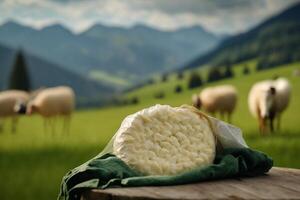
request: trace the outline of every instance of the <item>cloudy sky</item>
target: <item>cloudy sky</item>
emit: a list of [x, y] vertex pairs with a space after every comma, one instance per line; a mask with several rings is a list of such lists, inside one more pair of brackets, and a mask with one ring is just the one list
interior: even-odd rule
[[131, 26], [135, 24], [144, 24], [164, 30], [168, 30], [197, 25], [201, 25], [208, 30], [217, 33], [237, 33], [248, 29], [271, 15], [280, 11], [296, 2], [300, 2], [300, 0], [0, 0], [0, 24], [10, 19], [13, 19], [22, 23], [38, 28], [55, 23], [61, 23], [70, 28], [75, 32], [79, 32], [89, 27], [95, 23], [101, 23], [116, 26]]

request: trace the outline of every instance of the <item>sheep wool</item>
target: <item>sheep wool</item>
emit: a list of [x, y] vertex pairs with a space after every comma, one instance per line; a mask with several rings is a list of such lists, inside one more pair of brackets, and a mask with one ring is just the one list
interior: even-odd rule
[[216, 145], [215, 137], [208, 118], [199, 112], [187, 107], [173, 107], [166, 105], [157, 105], [138, 112], [125, 118], [116, 134], [113, 144], [113, 153], [131, 167], [136, 170], [146, 175], [173, 175], [188, 171], [196, 167], [203, 167], [212, 164], [215, 157]]
[[208, 112], [214, 113], [215, 112], [221, 112], [221, 113], [225, 112], [232, 113], [236, 105], [237, 99], [237, 92], [234, 86], [230, 85], [220, 85], [222, 86], [209, 87], [204, 89], [200, 94], [200, 98], [201, 102], [203, 105], [204, 109]]
[[[263, 118], [267, 116], [268, 111], [274, 102], [272, 97], [270, 96], [269, 89], [273, 86], [273, 82], [269, 80], [265, 80], [267, 81], [262, 81], [257, 83], [253, 85], [249, 93], [248, 99], [248, 103], [249, 109], [252, 115], [257, 118], [257, 117], [261, 117]], [[258, 113], [258, 109], [259, 111], [261, 113]], [[262, 116], [257, 116], [260, 114]]]
[[275, 100], [276, 104], [276, 108], [277, 112], [281, 113], [282, 112], [287, 108], [290, 100], [291, 92], [291, 86], [288, 80], [284, 78], [280, 78], [274, 81], [274, 86], [276, 90]]
[[70, 115], [72, 112], [74, 108], [75, 101], [74, 100], [74, 94], [73, 90], [69, 87], [65, 86], [58, 86], [60, 87], [55, 87], [42, 90], [34, 99], [29, 105], [33, 105], [37, 107], [38, 109], [39, 114], [40, 114], [46, 117], [49, 117], [57, 115]]
[[0, 92], [0, 117], [7, 117], [16, 115], [16, 113], [14, 110], [15, 105], [18, 103], [26, 103], [29, 99], [29, 94], [26, 92], [18, 90], [7, 90], [9, 91]]

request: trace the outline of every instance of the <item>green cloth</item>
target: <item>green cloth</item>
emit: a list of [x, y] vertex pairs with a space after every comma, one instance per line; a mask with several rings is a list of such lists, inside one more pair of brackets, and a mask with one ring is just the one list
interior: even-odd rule
[[152, 186], [173, 185], [192, 183], [208, 180], [236, 177], [261, 175], [267, 172], [273, 165], [273, 160], [263, 153], [247, 148], [228, 148], [217, 154], [213, 164], [204, 168], [197, 168], [191, 171], [176, 175], [168, 176], [144, 176], [126, 165], [122, 160], [111, 154], [106, 154], [92, 159], [71, 171], [63, 177], [60, 193], [58, 199], [61, 200], [73, 200], [80, 199], [80, 194], [84, 189], [99, 188], [104, 189], [110, 187]]

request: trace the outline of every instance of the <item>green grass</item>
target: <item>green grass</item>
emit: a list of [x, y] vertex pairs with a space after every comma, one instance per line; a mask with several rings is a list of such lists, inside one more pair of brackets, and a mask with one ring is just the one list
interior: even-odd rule
[[62, 176], [70, 169], [98, 154], [117, 129], [121, 121], [134, 108], [128, 108], [121, 111], [114, 109], [109, 109], [85, 111], [81, 111], [76, 113], [73, 118], [71, 132], [69, 136], [60, 134], [61, 124], [57, 124], [56, 134], [46, 133], [43, 132], [43, 122], [41, 118], [37, 116], [31, 118], [23, 117], [20, 120], [18, 134], [10, 134], [10, 123], [6, 121], [4, 133], [0, 134], [0, 177], [1, 199], [55, 199], [59, 188]]
[[[43, 121], [39, 116], [27, 117], [21, 117], [17, 134], [11, 134], [9, 130], [10, 126], [10, 121], [5, 121], [4, 132], [0, 134], [0, 183], [1, 199], [7, 200], [14, 199], [55, 199], [58, 193], [61, 179], [64, 174], [70, 169], [75, 167], [98, 154], [116, 131], [124, 117], [143, 108], [157, 103], [168, 104], [175, 106], [183, 104], [190, 104], [191, 94], [200, 92], [202, 88], [197, 88], [193, 90], [186, 90], [188, 72], [183, 80], [178, 81], [175, 75], [171, 75], [169, 81], [165, 83], [158, 83], [141, 88], [126, 95], [127, 97], [138, 96], [140, 101], [139, 105], [79, 111], [76, 112], [73, 117], [71, 130], [69, 135], [62, 135], [59, 130], [61, 129], [61, 122], [58, 123], [56, 134], [44, 133], [43, 128]], [[241, 75], [242, 65], [235, 66], [235, 78], [218, 82], [210, 85], [229, 83], [235, 85], [239, 92], [239, 102], [236, 112], [233, 117], [233, 123], [243, 129], [246, 140], [250, 147], [263, 151], [273, 157], [277, 166], [291, 167], [300, 168], [300, 162], [298, 154], [300, 150], [300, 126], [299, 119], [300, 97], [299, 93], [300, 89], [300, 78], [291, 76], [293, 70], [299, 66], [299, 63], [257, 73], [254, 72], [247, 76]], [[274, 74], [285, 76], [291, 81], [293, 89], [293, 94], [290, 106], [284, 114], [282, 118], [282, 131], [272, 135], [262, 137], [258, 134], [256, 122], [249, 114], [246, 102], [248, 92], [252, 84], [257, 81], [267, 78], [271, 78]], [[167, 97], [158, 100], [153, 97], [154, 93], [161, 90], [165, 91]], [[182, 94], [176, 94], [173, 92], [174, 88], [177, 84], [181, 84], [185, 88]], [[251, 61], [250, 63], [252, 70], [256, 61]], [[204, 76], [206, 69], [200, 71]]]

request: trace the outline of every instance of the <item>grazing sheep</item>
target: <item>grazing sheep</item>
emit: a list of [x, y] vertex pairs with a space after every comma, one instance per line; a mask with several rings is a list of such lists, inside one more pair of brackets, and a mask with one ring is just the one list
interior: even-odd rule
[[[18, 119], [17, 113], [15, 112], [14, 108], [18, 103], [25, 104], [29, 99], [29, 95], [27, 92], [18, 90], [9, 90], [1, 92], [0, 93], [0, 121], [2, 117], [4, 119], [10, 117], [12, 118], [12, 122], [11, 131], [12, 133], [16, 132], [16, 128]], [[0, 132], [2, 132], [3, 131], [2, 122], [0, 122]]]
[[46, 132], [48, 122], [52, 127], [52, 132], [54, 132], [54, 122], [55, 118], [60, 116], [64, 118], [63, 131], [69, 132], [69, 128], [70, 118], [75, 106], [75, 96], [73, 91], [70, 87], [64, 86], [59, 86], [61, 87], [56, 87], [45, 89], [39, 92], [33, 100], [29, 102], [26, 109], [26, 113], [29, 115], [36, 113], [40, 114], [44, 119], [44, 127]]
[[266, 132], [266, 125], [269, 120], [270, 126], [270, 130], [273, 131], [273, 121], [275, 117], [275, 96], [276, 90], [273, 86], [272, 81], [263, 81], [257, 83], [253, 85], [249, 93], [248, 98], [248, 103], [249, 109], [252, 115], [258, 119], [259, 127], [259, 129], [262, 134]]
[[281, 115], [283, 111], [287, 108], [290, 100], [291, 92], [291, 87], [288, 80], [284, 78], [278, 78], [273, 83], [276, 90], [275, 101], [276, 113], [277, 123], [277, 127], [278, 131], [280, 129], [281, 119]]
[[220, 113], [222, 118], [227, 114], [228, 121], [230, 122], [231, 120], [231, 115], [235, 108], [237, 101], [237, 93], [236, 88], [230, 85], [223, 85], [221, 86], [210, 87], [203, 89], [197, 99], [197, 96], [193, 95], [193, 104], [196, 108], [200, 109], [202, 106], [205, 111], [210, 113], [213, 115], [218, 112]]
[[298, 77], [300, 76], [300, 69], [295, 69], [293, 72], [293, 76]]
[[275, 131], [274, 130], [274, 126], [273, 122], [276, 117], [278, 118], [277, 128], [279, 129], [280, 125], [280, 118], [281, 114], [287, 107], [290, 99], [291, 89], [288, 81], [284, 78], [280, 78], [276, 80], [272, 80], [262, 81], [257, 83], [253, 85], [249, 93], [248, 100], [249, 109], [252, 115], [258, 119], [260, 132], [264, 134], [267, 130], [266, 126], [269, 121], [269, 127], [271, 132]]

